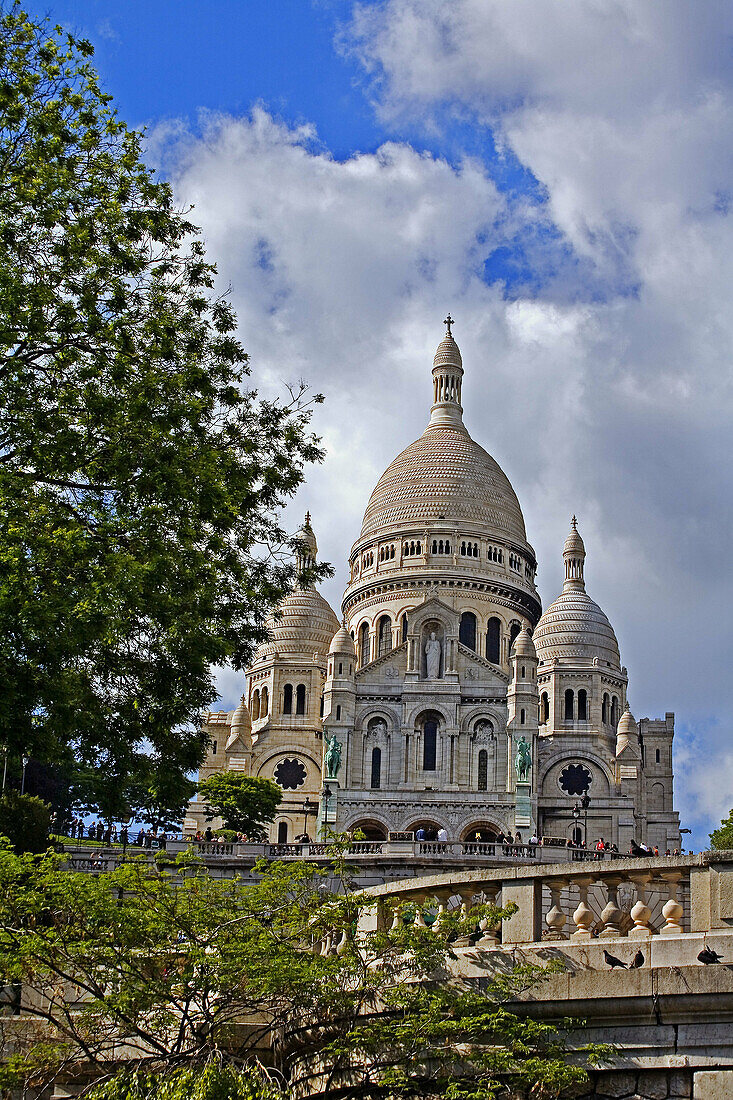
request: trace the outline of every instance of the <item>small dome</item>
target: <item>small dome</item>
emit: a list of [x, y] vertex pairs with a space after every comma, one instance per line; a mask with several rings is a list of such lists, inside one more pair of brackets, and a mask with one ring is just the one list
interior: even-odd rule
[[564, 544], [563, 555], [580, 556], [585, 557], [586, 552], [583, 540], [577, 528], [577, 521], [574, 515], [571, 522], [571, 530], [566, 539]]
[[452, 335], [448, 335], [439, 344], [434, 357], [434, 367], [456, 366], [462, 368], [462, 359], [460, 350]]
[[619, 721], [617, 728], [617, 737], [623, 737], [638, 736], [638, 727], [627, 701], [626, 707]]
[[310, 512], [306, 512], [304, 523], [297, 531], [295, 537], [307, 547], [312, 559], [316, 558], [318, 549], [316, 537], [311, 524], [311, 519]]
[[251, 717], [243, 695], [240, 702], [231, 717], [230, 730], [226, 745], [226, 751], [230, 752], [238, 746], [245, 749], [251, 745]]
[[531, 635], [526, 624], [524, 624], [520, 632], [516, 637], [513, 644], [512, 652], [515, 657], [522, 658], [537, 659], [536, 649]]
[[279, 614], [269, 619], [267, 624], [273, 639], [259, 648], [255, 660], [269, 655], [276, 651], [282, 657], [297, 657], [311, 661], [315, 652], [325, 663], [331, 641], [339, 628], [339, 621], [330, 605], [316, 589], [300, 587], [285, 598], [278, 609]]
[[329, 651], [329, 655], [344, 654], [355, 658], [356, 652], [354, 641], [350, 634], [346, 629], [344, 625], [342, 625], [332, 639]]
[[618, 723], [616, 742], [616, 757], [623, 755], [640, 758], [638, 727], [627, 702], [626, 707]]
[[564, 545], [565, 579], [562, 593], [546, 610], [537, 624], [534, 634], [535, 649], [540, 662], [549, 662], [554, 658], [589, 660], [597, 659], [600, 664], [621, 670], [618, 642], [609, 620], [601, 609], [586, 593], [584, 578], [585, 547], [577, 528], [577, 519], [573, 516], [571, 530]]
[[613, 628], [601, 608], [582, 590], [572, 590], [563, 593], [549, 606], [540, 619], [534, 631], [533, 639], [539, 662], [549, 663], [553, 658], [584, 659], [592, 660], [597, 657], [601, 664], [621, 671], [619, 647]]

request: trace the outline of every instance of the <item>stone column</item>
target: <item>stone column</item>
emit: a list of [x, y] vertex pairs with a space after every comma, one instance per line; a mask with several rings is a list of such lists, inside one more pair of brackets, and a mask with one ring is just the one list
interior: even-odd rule
[[571, 936], [575, 939], [590, 940], [592, 936], [592, 928], [594, 921], [594, 915], [588, 904], [588, 891], [594, 880], [592, 875], [575, 878], [574, 883], [579, 886], [580, 894], [579, 903], [573, 914], [573, 920], [576, 926], [576, 930]]
[[618, 905], [617, 896], [618, 887], [623, 880], [622, 876], [609, 876], [603, 880], [607, 893], [608, 901], [601, 914], [604, 926], [598, 938], [615, 938], [622, 935], [620, 924], [622, 913]]
[[647, 939], [653, 934], [649, 922], [651, 915], [651, 910], [647, 903], [647, 892], [648, 886], [652, 879], [652, 874], [648, 872], [635, 872], [629, 874], [629, 879], [636, 885], [637, 895], [637, 900], [629, 913], [634, 921], [634, 926], [628, 933], [629, 939]]
[[562, 932], [567, 919], [561, 908], [561, 897], [562, 889], [568, 884], [562, 879], [554, 879], [547, 883], [551, 897], [551, 906], [545, 917], [545, 923], [549, 930], [546, 940], [566, 940], [568, 935]]
[[684, 910], [678, 899], [678, 891], [679, 883], [683, 876], [681, 871], [670, 871], [661, 873], [658, 877], [665, 881], [668, 885], [670, 897], [661, 910], [667, 924], [660, 931], [659, 935], [676, 935], [683, 934], [682, 919]]

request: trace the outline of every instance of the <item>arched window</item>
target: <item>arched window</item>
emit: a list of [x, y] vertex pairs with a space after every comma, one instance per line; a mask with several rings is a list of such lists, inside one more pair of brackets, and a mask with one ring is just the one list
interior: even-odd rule
[[459, 642], [468, 648], [474, 651], [476, 650], [476, 616], [471, 612], [464, 612], [461, 616], [459, 631]]
[[337, 703], [336, 710], [336, 720], [340, 720], [341, 716], [341, 705]]
[[284, 688], [283, 697], [283, 714], [292, 714], [293, 704], [293, 688], [291, 684], [286, 684]]
[[432, 552], [433, 554], [437, 554], [437, 540], [433, 540], [432, 545]]
[[298, 684], [296, 691], [296, 715], [305, 715], [306, 711], [306, 688], [304, 684]]
[[609, 721], [609, 693], [604, 693], [602, 701], [602, 722], [607, 725]]
[[451, 548], [450, 541], [446, 539], [445, 546], [445, 551], [446, 555], [451, 553]]
[[218, 744], [216, 740], [214, 740], [212, 744], [212, 755], [216, 755], [217, 751]]
[[261, 693], [260, 718], [267, 716], [269, 709], [269, 692], [267, 686], [263, 686]]
[[611, 710], [611, 724], [615, 729], [618, 724], [619, 718], [619, 703], [618, 699], [615, 695], [612, 697]]
[[359, 662], [362, 667], [369, 662], [369, 626], [367, 622], [363, 622], [359, 628]]
[[325, 701], [323, 692], [320, 697], [319, 715], [322, 719], [324, 716], [324, 709]]
[[520, 632], [521, 628], [520, 624], [516, 622], [513, 622], [510, 627], [509, 647], [509, 651], [510, 655], [515, 639]]
[[254, 690], [252, 697], [252, 707], [251, 716], [253, 721], [258, 720], [260, 715], [260, 695], [259, 690]]
[[478, 791], [486, 791], [488, 788], [488, 753], [486, 749], [480, 749], [478, 756]]
[[521, 665], [520, 675], [522, 679], [526, 679], [526, 670], [525, 665]]
[[423, 771], [436, 771], [437, 749], [437, 739], [438, 723], [433, 719], [429, 719], [425, 721], [423, 729]]
[[542, 692], [540, 699], [540, 723], [546, 723], [549, 719], [549, 698], [547, 692]]
[[498, 617], [491, 617], [488, 622], [486, 636], [486, 659], [495, 664], [500, 664], [500, 633], [501, 623]]
[[381, 785], [381, 749], [378, 747], [373, 747], [371, 755], [371, 779], [370, 783], [371, 789], [379, 789]]
[[343, 663], [339, 661], [338, 670], [338, 675], [341, 676], [343, 672]]
[[277, 844], [287, 844], [288, 840], [288, 825], [287, 821], [281, 820], [278, 825], [278, 831]]
[[522, 725], [526, 724], [526, 712], [524, 708], [523, 707], [520, 711], [520, 724]]
[[572, 689], [566, 689], [564, 696], [564, 720], [573, 720], [574, 716], [574, 693]]
[[390, 617], [385, 615], [380, 618], [378, 624], [378, 656], [383, 656], [390, 652], [392, 648], [392, 626]]
[[407, 641], [408, 625], [408, 616], [406, 612], [402, 614], [401, 622], [400, 639], [401, 643], [405, 643]]
[[577, 709], [577, 715], [579, 721], [587, 721], [587, 693], [585, 689], [580, 689], [578, 692]]

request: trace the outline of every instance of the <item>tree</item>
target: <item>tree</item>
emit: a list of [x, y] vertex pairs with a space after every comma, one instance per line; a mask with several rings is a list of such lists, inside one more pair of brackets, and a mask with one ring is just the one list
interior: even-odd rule
[[6, 837], [17, 852], [28, 852], [37, 853], [42, 852], [48, 847], [51, 817], [49, 806], [38, 797], [19, 793], [13, 790], [6, 790], [0, 798], [0, 836]]
[[225, 828], [246, 834], [249, 839], [256, 839], [265, 835], [265, 827], [273, 821], [278, 806], [283, 798], [281, 788], [273, 781], [265, 778], [248, 776], [238, 772], [230, 771], [212, 774], [199, 784], [198, 792], [204, 802], [208, 804], [207, 820], [211, 821], [216, 817], [221, 817]]
[[733, 849], [733, 809], [727, 818], [721, 821], [721, 825], [708, 835], [714, 850]]
[[283, 403], [260, 399], [248, 386], [247, 357], [236, 338], [236, 319], [227, 301], [214, 293], [215, 272], [189, 218], [176, 208], [169, 185], [156, 180], [141, 158], [141, 137], [118, 118], [91, 65], [92, 45], [44, 22], [33, 21], [14, 3], [0, 7], [0, 741], [42, 762], [79, 761], [89, 807], [112, 819], [139, 807], [141, 793], [164, 811], [180, 814], [193, 790], [189, 777], [207, 750], [197, 715], [216, 697], [210, 667], [227, 661], [242, 668], [265, 635], [265, 617], [293, 584], [292, 549], [278, 520], [278, 509], [302, 482], [304, 464], [321, 458], [319, 443], [308, 427], [313, 404], [301, 383]]
[[[332, 845], [332, 867], [320, 869], [306, 863], [260, 865], [258, 883], [211, 878], [188, 856], [165, 868], [138, 859], [97, 877], [65, 871], [58, 856], [22, 857], [0, 850], [0, 984], [22, 989], [22, 1029], [6, 1021], [7, 1049], [13, 1049], [0, 1084], [42, 1088], [61, 1078], [102, 1082], [95, 1100], [147, 1100], [178, 1094], [179, 1071], [207, 1072], [212, 1063], [234, 1069], [259, 1090], [264, 1080], [284, 1098], [320, 1091], [331, 1097], [452, 1097], [456, 1100], [490, 1100], [513, 1088], [512, 1096], [558, 1097], [588, 1079], [584, 1068], [564, 1054], [562, 1034], [550, 1024], [513, 1014], [512, 999], [541, 979], [541, 972], [525, 964], [500, 977], [488, 975], [480, 987], [462, 981], [451, 942], [460, 934], [475, 938], [479, 918], [495, 924], [512, 912], [478, 905], [464, 919], [459, 906], [442, 913], [432, 928], [415, 921], [415, 905], [397, 908], [397, 918], [369, 931], [373, 900], [353, 891], [340, 842]], [[125, 1049], [125, 1074], [115, 1083], [103, 1085], [120, 1049]], [[425, 918], [433, 920], [437, 905], [425, 903]], [[328, 876], [336, 877], [336, 892], [325, 889]]]

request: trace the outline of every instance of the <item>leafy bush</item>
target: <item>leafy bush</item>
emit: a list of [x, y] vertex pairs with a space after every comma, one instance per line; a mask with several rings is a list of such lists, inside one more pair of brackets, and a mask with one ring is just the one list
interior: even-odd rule
[[12, 790], [4, 793], [0, 798], [0, 834], [7, 837], [17, 853], [29, 852], [34, 853], [42, 852], [48, 847], [50, 826], [50, 807], [38, 797], [22, 794]]

